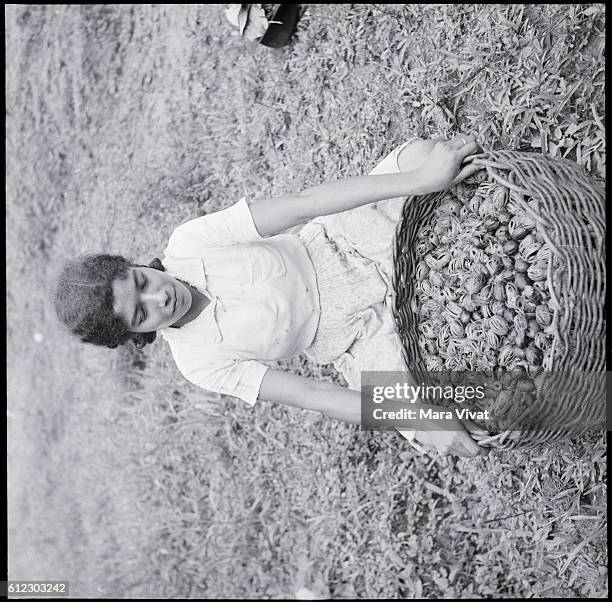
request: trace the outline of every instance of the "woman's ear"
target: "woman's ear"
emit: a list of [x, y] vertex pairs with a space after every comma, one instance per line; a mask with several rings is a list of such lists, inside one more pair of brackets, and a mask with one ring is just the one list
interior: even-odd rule
[[147, 267], [155, 269], [159, 271], [165, 271], [165, 269], [160, 259], [158, 258], [154, 258], [148, 265]]

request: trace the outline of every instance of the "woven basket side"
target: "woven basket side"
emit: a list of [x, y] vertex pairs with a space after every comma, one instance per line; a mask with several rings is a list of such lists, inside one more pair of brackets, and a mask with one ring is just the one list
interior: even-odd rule
[[394, 252], [394, 263], [393, 286], [395, 293], [394, 314], [397, 330], [403, 345], [403, 355], [405, 364], [418, 380], [428, 380], [423, 360], [418, 345], [419, 335], [417, 331], [418, 318], [411, 309], [411, 302], [415, 293], [416, 259], [414, 251], [419, 230], [422, 225], [430, 220], [439, 202], [446, 198], [449, 193], [436, 193], [419, 197], [411, 196], [405, 201], [402, 212], [402, 216], [397, 228]]

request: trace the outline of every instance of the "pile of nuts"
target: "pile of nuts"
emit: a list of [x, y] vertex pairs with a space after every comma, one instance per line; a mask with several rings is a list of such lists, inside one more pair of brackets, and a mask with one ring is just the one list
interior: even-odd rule
[[494, 182], [484, 181], [471, 194], [451, 193], [437, 206], [433, 218], [418, 232], [415, 293], [411, 301], [411, 309], [418, 318], [419, 345], [426, 371], [459, 371], [524, 370], [532, 377], [551, 367], [555, 350], [553, 346], [555, 309], [559, 305], [549, 287], [549, 279], [554, 288], [561, 262], [546, 243], [535, 219], [524, 208], [525, 203], [538, 215], [541, 209], [536, 198], [519, 198], [516, 193]]

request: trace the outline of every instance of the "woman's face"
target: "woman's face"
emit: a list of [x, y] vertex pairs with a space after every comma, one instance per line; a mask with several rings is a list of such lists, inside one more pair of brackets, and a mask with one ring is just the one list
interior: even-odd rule
[[192, 305], [192, 294], [186, 285], [169, 274], [152, 268], [142, 267], [130, 267], [127, 276], [124, 280], [115, 279], [113, 283], [114, 303], [115, 314], [126, 322], [131, 332], [142, 333], [151, 332], [171, 326], [186, 314]]

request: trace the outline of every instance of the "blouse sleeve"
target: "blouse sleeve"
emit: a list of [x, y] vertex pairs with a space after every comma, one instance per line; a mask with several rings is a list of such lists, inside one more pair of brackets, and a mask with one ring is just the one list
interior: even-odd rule
[[193, 219], [178, 226], [173, 232], [169, 240], [168, 249], [176, 253], [185, 248], [193, 253], [194, 247], [226, 246], [260, 240], [264, 239], [257, 231], [246, 198], [242, 198], [239, 202], [225, 209], [200, 217]]
[[230, 395], [240, 398], [253, 407], [257, 400], [262, 380], [268, 367], [256, 360], [240, 360], [208, 357], [206, 361], [177, 362], [177, 366], [187, 380], [205, 389], [218, 393]]

